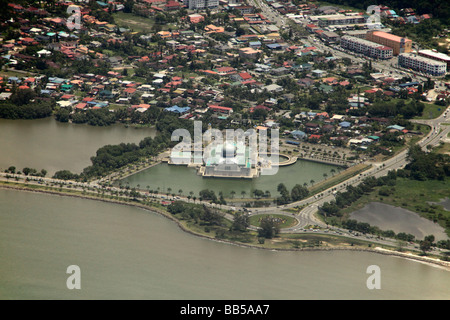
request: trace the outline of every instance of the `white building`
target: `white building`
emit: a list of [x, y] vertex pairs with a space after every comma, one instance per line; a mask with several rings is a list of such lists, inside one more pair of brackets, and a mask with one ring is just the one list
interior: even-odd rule
[[366, 24], [366, 16], [353, 13], [348, 13], [346, 14], [338, 14], [326, 15], [310, 16], [309, 18], [312, 23], [316, 23], [321, 27], [340, 25]]
[[401, 67], [407, 68], [418, 71], [426, 73], [431, 75], [438, 76], [445, 75], [447, 67], [447, 63], [439, 61], [434, 60], [420, 56], [414, 53], [401, 53], [398, 57], [398, 62]]
[[393, 49], [389, 47], [385, 46], [363, 39], [355, 37], [347, 36], [343, 36], [341, 39], [341, 46], [352, 51], [356, 52], [361, 53], [370, 57], [381, 59], [389, 59], [393, 57]]
[[191, 10], [211, 9], [217, 8], [219, 5], [219, 0], [184, 0], [184, 4]]
[[422, 50], [418, 51], [419, 56], [420, 55], [430, 59], [439, 61], [444, 62], [447, 64], [447, 70], [450, 70], [450, 56], [446, 54], [438, 52], [434, 50]]

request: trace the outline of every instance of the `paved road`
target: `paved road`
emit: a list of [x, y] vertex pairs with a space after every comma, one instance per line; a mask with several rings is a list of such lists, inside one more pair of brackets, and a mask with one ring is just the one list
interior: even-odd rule
[[[281, 209], [286, 208], [292, 208], [298, 206], [309, 206], [300, 212], [299, 217], [301, 226], [309, 222], [314, 221], [314, 217], [311, 217], [314, 213], [318, 211], [317, 206], [321, 206], [324, 202], [329, 202], [334, 199], [334, 192], [345, 190], [349, 185], [355, 186], [360, 183], [362, 179], [372, 176], [377, 178], [386, 175], [390, 170], [394, 170], [402, 168], [408, 163], [407, 158], [408, 150], [405, 150], [390, 158], [383, 162], [376, 163], [372, 163], [372, 167], [359, 175], [351, 178], [322, 192], [325, 196], [319, 198], [313, 197], [281, 207]], [[419, 145], [426, 151], [428, 145], [435, 146], [445, 139], [450, 131], [450, 125], [443, 125], [441, 124], [449, 121], [450, 113], [450, 106], [440, 117], [430, 120], [413, 120], [413, 122], [422, 123], [429, 125], [431, 129], [428, 135], [419, 141]], [[302, 219], [300, 218], [305, 216], [305, 212], [307, 212], [309, 217]], [[318, 225], [323, 227], [324, 223], [318, 221]]]

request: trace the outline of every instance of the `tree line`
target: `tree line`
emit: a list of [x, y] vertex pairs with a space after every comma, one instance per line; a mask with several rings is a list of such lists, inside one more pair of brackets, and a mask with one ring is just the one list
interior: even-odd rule
[[52, 101], [37, 99], [28, 101], [24, 103], [16, 103], [12, 98], [10, 101], [6, 101], [0, 102], [0, 118], [9, 119], [36, 119], [45, 118], [51, 116], [53, 111], [54, 105]]
[[282, 183], [281, 183], [277, 186], [277, 190], [280, 194], [280, 195], [277, 199], [277, 204], [284, 204], [292, 202], [299, 201], [305, 198], [309, 195], [309, 191], [306, 186], [298, 184], [297, 184], [292, 188], [290, 192], [288, 190], [286, 186]]
[[182, 219], [192, 221], [197, 224], [210, 227], [215, 226], [222, 226], [225, 224], [223, 214], [216, 210], [209, 208], [204, 205], [186, 203], [182, 201], [174, 201], [166, 208], [170, 213]]

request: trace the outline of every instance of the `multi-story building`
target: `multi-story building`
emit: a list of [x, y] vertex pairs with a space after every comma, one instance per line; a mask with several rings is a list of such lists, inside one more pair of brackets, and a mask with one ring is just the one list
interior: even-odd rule
[[339, 35], [337, 33], [330, 31], [326, 31], [322, 33], [322, 39], [327, 42], [330, 43], [335, 43], [339, 41]]
[[346, 49], [372, 57], [378, 59], [389, 59], [393, 57], [393, 49], [389, 47], [363, 39], [355, 37], [347, 36], [343, 36], [341, 39], [341, 46]]
[[366, 40], [367, 40], [389, 47], [393, 49], [393, 55], [398, 55], [401, 53], [407, 53], [412, 51], [412, 40], [402, 37], [397, 36], [386, 32], [380, 31], [368, 31], [366, 35]]
[[[366, 39], [366, 35], [369, 30], [370, 32], [370, 29], [360, 29], [356, 30], [343, 30], [341, 34], [346, 35], [359, 38]], [[385, 28], [381, 29], [378, 29], [378, 31], [390, 32], [392, 30], [389, 28]]]
[[436, 76], [440, 76], [445, 75], [447, 67], [447, 63], [426, 58], [417, 54], [413, 53], [401, 53], [398, 57], [398, 62], [401, 67], [407, 68], [425, 73]]
[[188, 7], [188, 9], [194, 10], [209, 9], [213, 9], [218, 7], [219, 5], [219, 0], [184, 0], [184, 4]]
[[346, 25], [363, 24], [366, 22], [366, 18], [362, 15], [356, 14], [336, 14], [332, 15], [328, 15], [310, 16], [310, 21], [319, 25], [317, 26], [324, 27], [334, 25]]
[[418, 53], [421, 56], [434, 60], [444, 62], [447, 64], [447, 71], [449, 71], [450, 69], [450, 56], [446, 54], [434, 51], [435, 50], [419, 50]]

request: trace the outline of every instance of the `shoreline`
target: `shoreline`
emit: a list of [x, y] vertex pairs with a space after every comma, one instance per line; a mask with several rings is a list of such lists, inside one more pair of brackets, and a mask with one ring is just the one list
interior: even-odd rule
[[406, 252], [400, 252], [382, 248], [380, 247], [369, 248], [357, 247], [346, 247], [342, 246], [330, 247], [300, 248], [273, 248], [263, 247], [255, 245], [236, 242], [224, 239], [219, 239], [200, 234], [187, 228], [180, 221], [163, 210], [143, 204], [110, 199], [107, 199], [94, 196], [73, 194], [54, 190], [43, 190], [39, 188], [35, 189], [27, 186], [10, 186], [2, 183], [0, 185], [0, 189], [12, 190], [26, 192], [33, 192], [51, 195], [73, 197], [89, 200], [93, 200], [122, 205], [133, 206], [154, 213], [158, 214], [175, 222], [181, 230], [191, 235], [221, 243], [233, 245], [246, 248], [275, 251], [288, 251], [292, 252], [303, 251], [334, 251], [338, 250], [343, 251], [356, 251], [374, 253], [397, 257], [411, 260], [418, 262], [429, 264], [435, 267], [440, 267], [450, 272], [450, 261], [439, 260], [425, 256], [421, 256]]

